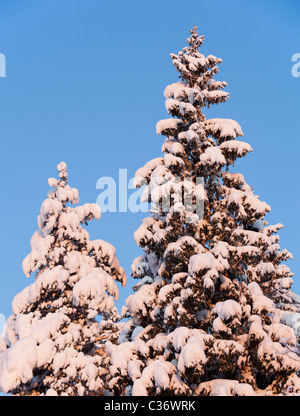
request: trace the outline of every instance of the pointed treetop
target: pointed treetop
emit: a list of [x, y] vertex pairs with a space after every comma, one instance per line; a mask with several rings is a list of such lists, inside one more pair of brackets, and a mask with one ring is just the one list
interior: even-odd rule
[[61, 202], [64, 208], [69, 201], [72, 204], [79, 204], [79, 194], [77, 188], [71, 188], [68, 184], [68, 176], [67, 167], [66, 163], [62, 161], [62, 162], [57, 165], [58, 175], [59, 173], [59, 179], [53, 178], [49, 178], [48, 181], [49, 186], [52, 188], [48, 193], [48, 198], [57, 200]]
[[193, 52], [197, 51], [199, 47], [203, 44], [204, 40], [204, 36], [199, 36], [198, 33], [198, 29], [196, 25], [194, 24], [193, 28], [189, 30], [189, 31], [191, 35], [186, 41], [189, 45]]
[[[204, 40], [204, 36], [198, 36], [197, 26], [194, 26], [190, 31], [190, 37], [186, 40], [188, 45], [183, 48], [178, 54], [171, 53], [170, 56], [176, 69], [179, 73], [183, 84], [188, 88], [193, 88], [192, 92], [187, 90], [184, 92], [189, 95], [190, 93], [195, 96], [187, 103], [179, 105], [186, 108], [184, 111], [182, 107], [178, 112], [186, 119], [187, 113], [193, 113], [198, 120], [204, 119], [200, 112], [200, 107], [216, 104], [226, 101], [230, 97], [228, 93], [219, 90], [224, 88], [228, 83], [214, 80], [214, 76], [219, 72], [218, 64], [222, 63], [222, 59], [218, 58], [213, 55], [204, 56], [199, 50]], [[180, 93], [179, 91], [174, 95], [175, 83], [172, 87], [168, 87], [168, 97], [169, 101], [166, 102], [168, 112], [177, 117], [176, 110], [176, 106], [183, 97], [178, 101]], [[196, 103], [200, 104], [198, 110], [192, 108]], [[182, 85], [176, 85], [180, 88], [182, 93]], [[197, 98], [195, 95], [195, 87], [197, 90]], [[173, 112], [174, 107], [176, 111]]]
[[68, 180], [68, 176], [67, 167], [66, 163], [62, 161], [59, 165], [58, 163], [57, 170], [58, 170], [60, 179], [65, 183], [63, 184], [67, 184]]

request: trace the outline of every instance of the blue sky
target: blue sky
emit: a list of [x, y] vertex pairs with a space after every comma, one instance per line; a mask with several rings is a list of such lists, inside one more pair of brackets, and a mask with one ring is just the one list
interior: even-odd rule
[[[181, 51], [190, 27], [197, 23], [200, 34], [206, 35], [202, 53], [215, 55], [223, 59], [219, 79], [227, 81], [231, 99], [227, 103], [210, 110], [207, 116], [235, 119], [241, 124], [246, 140], [255, 151], [236, 165], [235, 170], [241, 172], [257, 194], [273, 208], [267, 218], [271, 225], [281, 221], [286, 227], [280, 231], [281, 246], [293, 252], [294, 260], [290, 265], [295, 275], [294, 291], [300, 294], [299, 231], [299, 113], [300, 79], [291, 77], [292, 55], [300, 52], [299, 5], [298, 0], [272, 1], [219, 1], [190, 0], [188, 4], [177, 0], [152, 1], [50, 0], [46, 1], [0, 0], [0, 52], [6, 55], [7, 77], [0, 78], [1, 206], [0, 313], [9, 316], [13, 296], [33, 281], [22, 274], [21, 262], [30, 250], [29, 241], [36, 228], [36, 217], [49, 189], [46, 179], [56, 175], [56, 166], [62, 159], [68, 164], [70, 185], [79, 189], [81, 202], [95, 202], [100, 191], [96, 189], [97, 179], [103, 176], [118, 177], [118, 170], [127, 168], [129, 177], [149, 160], [161, 155], [162, 138], [155, 134], [155, 125], [160, 119], [168, 117], [164, 105], [163, 91], [166, 85], [177, 81], [177, 74], [172, 66], [168, 53]], [[115, 245], [119, 259], [129, 277], [132, 260], [141, 253], [132, 237], [145, 214], [119, 213], [105, 213], [99, 221], [93, 221], [88, 227], [91, 237], [103, 239]], [[127, 287], [121, 291], [119, 307], [131, 292], [133, 282], [130, 277]]]

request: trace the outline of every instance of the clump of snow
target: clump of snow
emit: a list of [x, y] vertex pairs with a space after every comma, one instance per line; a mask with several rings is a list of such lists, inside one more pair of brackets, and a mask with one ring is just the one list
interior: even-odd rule
[[159, 136], [160, 134], [164, 135], [173, 135], [177, 132], [180, 125], [183, 124], [182, 120], [178, 119], [174, 119], [172, 118], [170, 119], [162, 120], [157, 123], [156, 128], [156, 132]]
[[230, 119], [226, 119], [214, 118], [212, 119], [206, 120], [206, 128], [208, 132], [214, 135], [218, 135], [223, 138], [227, 138], [231, 137], [235, 139], [235, 138], [239, 136], [243, 136], [243, 134], [242, 130], [240, 126], [236, 121]]
[[241, 306], [234, 300], [230, 299], [226, 300], [227, 301], [217, 303], [212, 310], [212, 314], [213, 313], [217, 314], [222, 321], [225, 322], [233, 318], [233, 317], [237, 317], [240, 318], [242, 314]]
[[221, 165], [225, 165], [226, 161], [219, 147], [210, 147], [205, 150], [205, 152], [200, 155], [200, 161], [201, 161], [203, 165], [215, 165], [213, 164]]

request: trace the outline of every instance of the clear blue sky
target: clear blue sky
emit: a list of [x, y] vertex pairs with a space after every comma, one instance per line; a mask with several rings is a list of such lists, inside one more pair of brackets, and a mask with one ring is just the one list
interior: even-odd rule
[[[209, 116], [231, 118], [239, 122], [254, 152], [237, 164], [236, 170], [241, 172], [257, 194], [273, 208], [267, 218], [270, 223], [282, 222], [286, 227], [280, 231], [281, 245], [294, 253], [294, 260], [290, 265], [295, 275], [294, 291], [300, 294], [299, 229], [299, 116], [300, 78], [293, 78], [291, 56], [300, 51], [299, 0], [219, 1], [191, 0], [187, 3], [176, 0], [129, 1], [75, 0], [0, 0], [0, 53], [5, 54], [7, 62], [7, 78], [0, 78], [1, 212], [0, 313], [10, 314], [12, 297], [33, 281], [22, 274], [21, 262], [30, 250], [30, 238], [37, 228], [36, 217], [49, 189], [46, 179], [56, 175], [56, 165], [62, 160], [68, 164], [70, 184], [79, 189], [82, 203], [96, 201], [99, 192], [96, 188], [97, 179], [103, 176], [118, 177], [119, 168], [128, 168], [129, 177], [149, 160], [161, 155], [162, 137], [156, 136], [155, 125], [160, 119], [168, 117], [164, 105], [163, 89], [168, 84], [178, 79], [168, 54], [184, 47], [189, 28], [195, 23], [206, 39], [203, 49], [204, 54], [213, 54], [223, 59], [219, 79], [227, 80], [231, 99], [210, 111]], [[145, 214], [107, 213], [88, 227], [91, 237], [104, 239], [116, 246], [119, 259], [129, 277], [132, 260], [141, 252], [133, 240], [133, 234]], [[121, 291], [119, 307], [131, 291], [133, 283], [130, 278], [127, 288]]]

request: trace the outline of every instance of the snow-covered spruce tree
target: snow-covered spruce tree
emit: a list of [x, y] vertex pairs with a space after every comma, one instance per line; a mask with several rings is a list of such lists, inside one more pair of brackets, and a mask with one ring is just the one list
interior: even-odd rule
[[[174, 117], [157, 123], [157, 133], [166, 137], [162, 150], [165, 155], [149, 162], [136, 172], [136, 186], [147, 184], [145, 195], [152, 203], [152, 210], [135, 234], [135, 240], [144, 251], [143, 255], [135, 260], [132, 267], [133, 277], [140, 279], [133, 294], [127, 300], [124, 315], [130, 317], [117, 345], [107, 345], [111, 361], [110, 371], [112, 377], [110, 388], [118, 394], [147, 395], [287, 395], [300, 394], [300, 381], [297, 374], [300, 368], [300, 359], [297, 341], [291, 322], [299, 308], [296, 298], [290, 291], [292, 273], [282, 262], [291, 258], [291, 254], [280, 250], [277, 232], [283, 225], [269, 226], [264, 217], [271, 208], [256, 196], [242, 174], [230, 173], [229, 169], [237, 159], [252, 151], [250, 144], [235, 139], [243, 134], [238, 122], [228, 119], [206, 119], [202, 108], [227, 101], [228, 93], [222, 91], [227, 84], [213, 79], [222, 60], [210, 55], [206, 57], [198, 51], [204, 40], [194, 27], [183, 51], [170, 55], [181, 80], [165, 89], [166, 109]], [[170, 209], [166, 209], [171, 194]], [[201, 212], [201, 198], [205, 204]]]
[[[126, 277], [115, 255], [115, 248], [102, 240], [90, 241], [88, 232], [81, 226], [91, 219], [100, 219], [100, 207], [95, 204], [85, 204], [81, 206], [69, 206], [79, 202], [78, 191], [68, 185], [67, 165], [63, 162], [58, 165], [59, 179], [50, 178], [48, 182], [52, 188], [42, 205], [38, 221], [39, 230], [35, 232], [31, 240], [31, 253], [23, 260], [23, 270], [28, 278], [34, 272], [36, 281], [15, 296], [12, 305], [13, 313], [6, 323], [5, 336], [0, 339], [0, 388], [3, 392], [15, 395], [101, 395], [105, 389], [105, 379], [107, 372], [107, 366], [102, 344], [108, 339], [112, 342], [116, 342], [118, 335], [118, 313], [114, 305], [114, 299], [119, 295], [115, 280], [126, 284]], [[100, 325], [96, 318], [99, 314], [102, 318]]]

